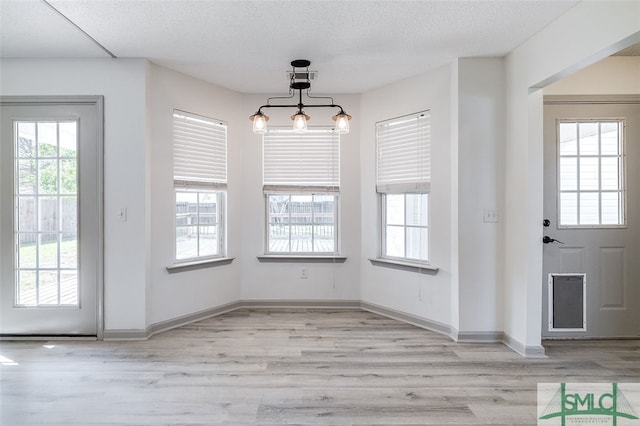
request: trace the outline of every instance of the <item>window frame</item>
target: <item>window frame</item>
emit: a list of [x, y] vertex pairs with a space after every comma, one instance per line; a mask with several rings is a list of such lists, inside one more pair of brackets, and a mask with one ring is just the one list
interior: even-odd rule
[[[225, 121], [210, 117], [174, 108], [172, 116], [173, 120], [173, 185], [173, 264], [176, 266], [227, 258], [227, 215], [226, 211], [227, 201], [227, 164], [228, 126]], [[211, 194], [216, 196], [216, 222], [217, 232], [216, 254], [199, 255], [201, 239], [200, 232], [200, 224], [194, 226], [197, 230], [197, 255], [178, 259], [178, 228], [185, 225], [178, 225], [178, 193], [196, 193], [198, 216], [200, 215], [200, 194]], [[215, 164], [219, 167], [204, 166], [193, 173], [196, 177], [192, 179], [176, 176], [176, 147], [178, 143], [176, 136], [176, 118], [182, 119], [186, 117], [195, 119], [197, 121], [204, 121], [213, 126], [220, 126], [224, 128], [224, 139], [223, 146], [220, 146], [220, 141], [214, 137], [207, 141], [212, 145], [207, 148], [212, 151], [224, 153], [224, 161], [220, 161], [217, 157], [208, 161]], [[208, 178], [202, 178], [201, 174], [204, 170], [211, 171], [212, 175]], [[184, 166], [184, 159], [179, 162]]]
[[[226, 220], [226, 191], [220, 190], [199, 189], [179, 187], [174, 187], [174, 253], [173, 257], [176, 264], [181, 263], [187, 263], [200, 260], [204, 261], [213, 259], [224, 258], [226, 255]], [[188, 257], [178, 259], [178, 228], [186, 226], [178, 224], [177, 199], [178, 193], [191, 193], [196, 194], [198, 210], [198, 216], [200, 216], [200, 194], [211, 194], [216, 196], [216, 211], [217, 243], [216, 245], [217, 253], [212, 255], [199, 255]], [[197, 251], [199, 254], [200, 248], [200, 228], [202, 225], [198, 223], [197, 225], [188, 225], [197, 229]]]
[[[424, 265], [430, 265], [431, 242], [430, 231], [430, 192], [424, 192], [414, 193], [410, 192], [404, 192], [400, 193], [379, 193], [380, 215], [380, 221], [382, 225], [380, 229], [380, 249], [379, 258], [397, 261], [414, 263]], [[407, 195], [424, 195], [427, 197], [426, 220], [427, 225], [423, 226], [407, 225], [406, 216]], [[419, 259], [406, 256], [407, 250], [407, 228], [427, 229], [427, 259]], [[405, 256], [403, 257], [388, 255], [386, 252], [386, 232], [388, 226], [398, 227], [402, 227], [404, 234], [404, 248]], [[387, 222], [387, 204], [386, 199], [388, 195], [402, 195], [404, 203], [404, 216], [402, 225], [389, 225]]]
[[[557, 120], [556, 127], [556, 218], [557, 228], [566, 230], [591, 229], [627, 229], [626, 175], [627, 171], [625, 150], [626, 140], [625, 133], [626, 127], [625, 118], [600, 118], [578, 119], [565, 118]], [[580, 156], [579, 138], [576, 142], [576, 154], [562, 156], [560, 148], [560, 126], [564, 123], [576, 123], [578, 127], [582, 123], [619, 123], [618, 155], [602, 155], [600, 137], [598, 143], [598, 154]], [[619, 217], [622, 223], [614, 224], [561, 224], [561, 194], [566, 193], [575, 193], [577, 205], [576, 209], [577, 221], [580, 222], [580, 194], [587, 193], [593, 193], [598, 195], [599, 211], [599, 221], [602, 222], [602, 193], [619, 193]], [[599, 190], [580, 190], [580, 158], [598, 158], [598, 180]], [[619, 157], [619, 168], [618, 175], [619, 183], [618, 190], [602, 190], [602, 172], [601, 161], [603, 157]], [[576, 190], [563, 190], [561, 188], [561, 158], [576, 157]]]
[[[378, 225], [378, 259], [405, 264], [414, 264], [419, 267], [430, 267], [431, 263], [431, 182], [431, 112], [429, 109], [381, 121], [375, 123], [376, 129], [376, 190], [378, 197], [378, 212], [379, 216]], [[417, 144], [412, 145], [416, 152], [402, 148], [404, 153], [419, 159], [417, 163], [412, 164], [411, 177], [406, 179], [393, 173], [393, 169], [388, 169], [389, 162], [385, 163], [384, 173], [381, 172], [380, 158], [382, 153], [389, 149], [389, 141], [382, 140], [378, 131], [386, 125], [399, 125], [401, 129], [404, 124], [414, 118], [429, 120], [420, 125], [416, 126], [418, 132], [425, 131], [427, 135], [424, 140], [424, 146]], [[404, 235], [404, 257], [387, 255], [387, 227], [400, 225], [388, 225], [387, 212], [387, 195], [402, 195], [405, 207], [405, 214], [402, 227]], [[409, 226], [406, 222], [406, 210], [407, 196], [412, 194], [423, 194], [427, 196], [426, 217], [427, 222], [426, 226]], [[407, 257], [407, 228], [425, 228], [427, 232], [427, 254], [426, 259], [418, 259]]]
[[[337, 256], [340, 254], [339, 237], [339, 226], [340, 194], [336, 192], [265, 192], [264, 196], [265, 216], [264, 253], [268, 256], [319, 256]], [[311, 204], [315, 203], [314, 196], [332, 196], [334, 205], [333, 212], [333, 220], [334, 236], [333, 241], [334, 251], [270, 251], [270, 225], [272, 224], [270, 220], [269, 201], [269, 196], [288, 196], [291, 202], [291, 197], [300, 196], [312, 196]], [[313, 221], [314, 211], [312, 205], [311, 213], [312, 220], [309, 224], [312, 228], [312, 248], [314, 239], [316, 225], [323, 225]], [[291, 222], [289, 222], [289, 244], [291, 241]]]
[[[266, 133], [262, 135], [262, 143], [263, 153], [262, 158], [264, 223], [263, 244], [263, 249], [265, 257], [295, 258], [300, 257], [327, 258], [334, 258], [340, 255], [341, 251], [340, 234], [341, 236], [340, 221], [340, 167], [341, 135], [332, 127], [319, 126], [310, 128], [306, 134], [295, 133], [289, 128], [272, 128]], [[329, 252], [321, 251], [271, 251], [270, 224], [269, 197], [275, 195], [291, 197], [300, 196], [311, 196], [313, 204], [315, 196], [330, 196], [334, 197], [333, 220], [334, 237], [333, 239], [334, 251]], [[326, 171], [332, 171], [320, 180], [316, 171], [311, 181], [317, 183], [300, 184], [291, 181], [289, 177], [283, 177], [283, 181], [279, 182], [265, 181], [265, 165], [266, 161], [265, 148], [265, 138], [272, 133], [290, 134], [294, 138], [304, 138], [307, 133], [311, 138], [314, 132], [326, 132], [331, 134], [336, 145], [326, 149], [338, 155], [332, 155], [333, 164]], [[315, 234], [315, 225], [312, 221], [312, 239]], [[291, 222], [289, 228], [289, 241], [291, 241]]]

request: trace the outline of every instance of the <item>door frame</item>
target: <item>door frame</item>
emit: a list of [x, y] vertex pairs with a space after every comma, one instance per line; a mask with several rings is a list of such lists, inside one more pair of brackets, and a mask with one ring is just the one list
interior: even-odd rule
[[[543, 95], [542, 109], [543, 107], [542, 122], [543, 165], [544, 163], [544, 150], [546, 146], [546, 141], [544, 138], [544, 125], [545, 119], [544, 108], [548, 105], [565, 105], [569, 106], [592, 105], [640, 105], [640, 95], [636, 94], [587, 95]], [[544, 285], [548, 285], [548, 277], [545, 272], [544, 259], [543, 255], [541, 264], [543, 289], [542, 294], [541, 315], [542, 319], [540, 332], [542, 340], [565, 339], [593, 339], [598, 337], [564, 336], [560, 335], [552, 337], [544, 335], [551, 330], [546, 329], [547, 321], [544, 314], [544, 307], [548, 307], [548, 301], [544, 301], [548, 294], [548, 287], [545, 292]], [[624, 172], [625, 192], [627, 191], [629, 167], [627, 155], [627, 142], [626, 133], [623, 141], [624, 147], [623, 164]], [[545, 195], [545, 189], [543, 183], [542, 211], [544, 217]], [[623, 206], [625, 218], [627, 221], [628, 204], [626, 201]], [[556, 209], [555, 213], [557, 218], [559, 214], [557, 197], [556, 193]], [[614, 229], [627, 229], [628, 222], [624, 226], [612, 228]], [[640, 321], [640, 309], [637, 314]], [[587, 315], [585, 305], [585, 316]], [[556, 139], [553, 143], [558, 143]], [[590, 285], [587, 280], [586, 285]]]
[[[0, 105], [5, 106], [49, 106], [82, 105], [95, 107], [96, 117], [96, 126], [97, 160], [95, 165], [97, 177], [98, 194], [96, 198], [98, 203], [97, 232], [97, 245], [96, 249], [98, 254], [96, 262], [96, 338], [102, 341], [104, 333], [104, 95], [79, 95], [77, 96], [0, 96]], [[15, 340], [21, 339], [19, 335], [8, 338]]]

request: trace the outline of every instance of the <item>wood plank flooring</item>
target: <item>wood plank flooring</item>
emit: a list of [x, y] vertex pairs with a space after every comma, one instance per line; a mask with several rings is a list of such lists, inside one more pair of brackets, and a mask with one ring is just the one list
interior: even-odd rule
[[538, 382], [640, 382], [640, 340], [551, 342], [545, 345], [549, 359], [524, 359], [501, 344], [457, 344], [444, 336], [367, 312], [356, 310], [271, 309], [267, 310], [240, 310], [165, 332], [143, 342], [52, 341], [48, 342], [0, 342], [0, 425], [264, 425], [287, 424], [322, 425], [532, 425], [536, 423], [536, 386]]

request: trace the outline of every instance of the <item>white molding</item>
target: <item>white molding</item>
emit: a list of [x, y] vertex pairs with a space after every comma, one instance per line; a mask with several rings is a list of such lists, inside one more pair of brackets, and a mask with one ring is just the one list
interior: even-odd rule
[[257, 256], [258, 261], [262, 263], [267, 263], [271, 262], [274, 263], [278, 262], [283, 263], [344, 263], [347, 258], [346, 256], [332, 255], [297, 255], [291, 254], [277, 255], [269, 254], [267, 255], [263, 255]]
[[146, 329], [116, 329], [112, 330], [104, 330], [102, 340], [107, 341], [142, 341], [147, 340], [150, 336]]
[[617, 95], [547, 95], [543, 97], [543, 101], [544, 105], [563, 105], [570, 104], [568, 105], [583, 104], [636, 104], [640, 103], [640, 96], [635, 94], [619, 94]]
[[228, 265], [232, 263], [235, 257], [223, 257], [219, 258], [215, 258], [203, 259], [181, 263], [177, 263], [167, 266], [166, 267], [167, 272], [171, 274], [181, 272], [214, 267]]
[[520, 355], [526, 358], [547, 358], [544, 347], [541, 345], [532, 346], [528, 346], [517, 340], [512, 337], [506, 333], [503, 333], [502, 343]]
[[293, 299], [289, 300], [285, 299], [278, 299], [268, 300], [262, 299], [250, 300], [251, 299], [240, 302], [240, 308], [281, 308], [304, 309], [308, 308], [319, 309], [360, 309], [360, 300], [306, 300], [302, 299], [300, 300]]
[[389, 268], [421, 273], [423, 274], [436, 275], [440, 268], [435, 267], [425, 264], [415, 262], [396, 260], [385, 258], [369, 258], [370, 263], [375, 266], [385, 267]]
[[405, 313], [368, 302], [362, 301], [359, 303], [361, 309], [394, 319], [432, 331], [448, 336], [450, 336], [451, 328], [449, 325], [419, 317], [414, 315]]
[[202, 320], [215, 316], [230, 312], [241, 308], [242, 302], [233, 302], [186, 315], [152, 324], [146, 328], [147, 338], [148, 338], [156, 334]]
[[456, 330], [457, 334], [455, 340], [456, 342], [465, 343], [504, 343], [504, 333], [497, 331], [479, 331], [457, 332]]
[[526, 346], [502, 331], [472, 331], [460, 332], [447, 324], [430, 320], [365, 301], [353, 300], [311, 300], [289, 299], [255, 299], [237, 301], [187, 315], [153, 324], [144, 329], [116, 330], [105, 330], [103, 339], [111, 341], [118, 340], [146, 340], [155, 334], [176, 328], [208, 318], [241, 309], [264, 309], [277, 308], [300, 309], [360, 309], [390, 318], [428, 330], [450, 337], [453, 341], [463, 343], [501, 343], [520, 355], [527, 358], [546, 358], [545, 351], [543, 345], [533, 346]]

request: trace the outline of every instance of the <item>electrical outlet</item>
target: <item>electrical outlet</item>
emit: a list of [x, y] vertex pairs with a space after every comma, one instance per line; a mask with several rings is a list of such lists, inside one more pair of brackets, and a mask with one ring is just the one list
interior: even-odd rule
[[308, 268], [306, 267], [302, 267], [300, 271], [300, 277], [301, 279], [305, 279], [308, 278]]
[[483, 221], [486, 223], [494, 223], [498, 222], [498, 211], [495, 209], [484, 209]]

